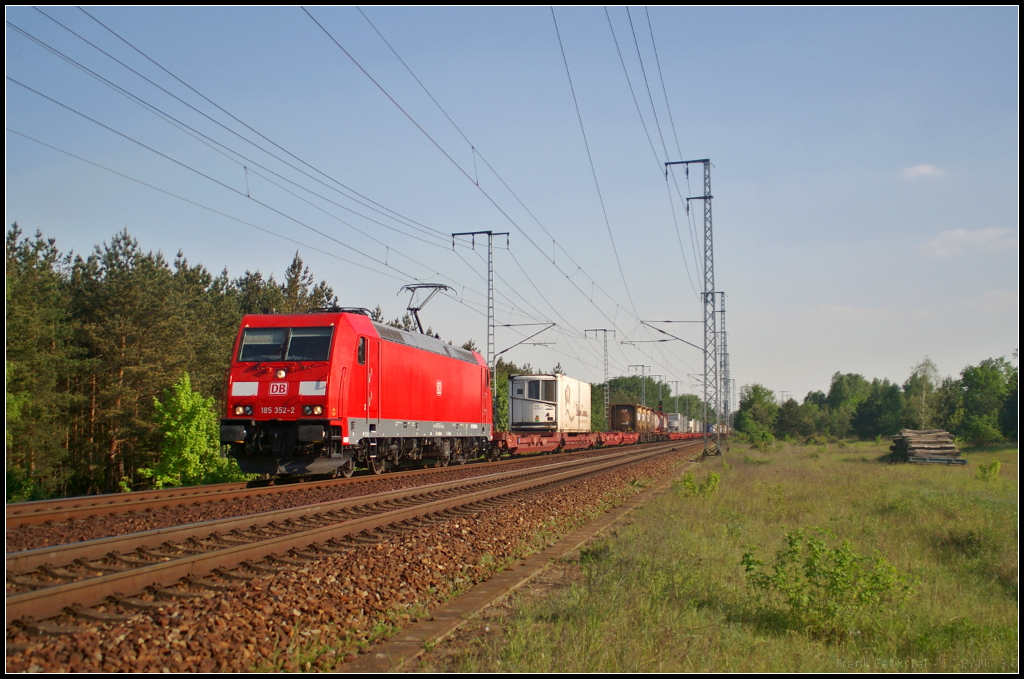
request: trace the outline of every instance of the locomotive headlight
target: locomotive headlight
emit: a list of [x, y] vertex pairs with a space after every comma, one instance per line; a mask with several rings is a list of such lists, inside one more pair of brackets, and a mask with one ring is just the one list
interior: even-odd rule
[[312, 407], [308, 405], [304, 405], [306, 406], [303, 406], [303, 413], [304, 415], [308, 415], [312, 414]]
[[245, 414], [245, 410], [244, 406], [239, 405], [234, 407], [234, 414], [237, 415], [243, 415]]
[[323, 412], [323, 407], [319, 405], [315, 406], [314, 406], [312, 411], [314, 415], [321, 415]]
[[287, 375], [287, 371], [284, 369], [278, 369], [275, 374], [276, 378], [279, 379], [283, 379]]

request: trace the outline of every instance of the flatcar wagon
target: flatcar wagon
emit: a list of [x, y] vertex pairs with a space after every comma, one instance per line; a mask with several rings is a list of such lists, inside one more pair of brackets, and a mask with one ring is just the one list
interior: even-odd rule
[[491, 395], [486, 364], [478, 353], [455, 347], [428, 335], [407, 332], [371, 321], [367, 310], [333, 308], [305, 314], [245, 315], [237, 337], [228, 378], [225, 417], [221, 420], [220, 437], [244, 472], [274, 475], [309, 474], [352, 474], [357, 463], [382, 473], [386, 463], [430, 459], [443, 466], [452, 461], [462, 463], [486, 450], [492, 434]]

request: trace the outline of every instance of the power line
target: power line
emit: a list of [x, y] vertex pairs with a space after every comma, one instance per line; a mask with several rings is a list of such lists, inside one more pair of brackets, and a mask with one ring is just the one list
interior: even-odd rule
[[[153, 63], [155, 64], [165, 72], [169, 74], [191, 90], [200, 96], [202, 96], [205, 100], [209, 102], [228, 115], [257, 134], [271, 143], [279, 149], [284, 150], [283, 148], [274, 142], [271, 141], [266, 137], [244, 123], [239, 119], [232, 114], [231, 114], [208, 98], [203, 95], [176, 76], [171, 73], [165, 68], [144, 54], [133, 45], [119, 36], [106, 26], [97, 20], [89, 14], [83, 10], [84, 13], [102, 26], [107, 30], [112, 33], [121, 40], [127, 44], [138, 53], [142, 54]], [[271, 210], [284, 217], [302, 225], [307, 228], [311, 228], [315, 232], [348, 248], [362, 255], [365, 254], [361, 252], [361, 251], [331, 237], [326, 234], [315, 229], [306, 224], [275, 208], [260, 201], [253, 199], [251, 195], [251, 192], [247, 190], [244, 194], [239, 189], [235, 189], [226, 184], [203, 173], [200, 172], [198, 173], [202, 175], [207, 178], [219, 183], [226, 188], [228, 188], [235, 193], [240, 194], [238, 195], [243, 195], [264, 207]], [[603, 293], [610, 299], [614, 302], [614, 298], [613, 298], [591, 277], [579, 266], [568, 252], [552, 238], [553, 241], [557, 247], [563, 251], [569, 258], [569, 260], [573, 262], [577, 267], [577, 272], [572, 272], [573, 273], [567, 273], [559, 268], [559, 272], [563, 274], [566, 278], [568, 280], [572, 283], [574, 287], [576, 287], [578, 291], [586, 297], [587, 297], [586, 293], [581, 289], [579, 283], [572, 278], [577, 275], [578, 272], [582, 272], [584, 276], [590, 280], [593, 286], [600, 290]], [[233, 130], [214, 120], [219, 125], [241, 139], [247, 143], [251, 144], [262, 151], [270, 155], [291, 167], [302, 173], [306, 176], [314, 180], [332, 190], [335, 191], [339, 190], [335, 188], [326, 184], [319, 179], [300, 169], [301, 168], [296, 168], [293, 164], [289, 163], [278, 156], [269, 151], [265, 148], [259, 145], [240, 135]], [[333, 204], [343, 209], [350, 210], [350, 209], [346, 207], [333, 202], [329, 199], [314, 191], [312, 191], [305, 187], [295, 183], [291, 180], [286, 178], [281, 175], [274, 172], [264, 167], [266, 171], [271, 173], [296, 186], [304, 191], [308, 191], [312, 194]], [[332, 178], [327, 177], [332, 181], [337, 183], [342, 186], [347, 190], [352, 191], [358, 195], [375, 204], [392, 214], [397, 215], [403, 219], [407, 220], [415, 224], [419, 224], [419, 223], [401, 215], [398, 213], [385, 207], [379, 203], [377, 203], [356, 192], [348, 187], [346, 187]], [[493, 167], [489, 164], [483, 156], [481, 156], [481, 159], [487, 166], [502, 182], [516, 198], [517, 201], [529, 212], [528, 208], [523, 203], [521, 199], [509, 188], [507, 183], [495, 172]], [[391, 266], [386, 260], [383, 262], [376, 258], [371, 258], [371, 260], [383, 265], [387, 268], [395, 271], [399, 271], [401, 273], [405, 273], [401, 271], [395, 267]], [[396, 217], [393, 217], [389, 214], [386, 215], [385, 213], [375, 209], [375, 211], [380, 213], [380, 214], [384, 215], [389, 219], [394, 219], [403, 225], [407, 226], [409, 225], [402, 222]], [[303, 161], [293, 154], [289, 152], [285, 151], [287, 153], [315, 171], [321, 172], [315, 168], [304, 161]], [[511, 222], [522, 232], [522, 229], [506, 214], [504, 212], [495, 202], [495, 205], [509, 220]], [[253, 172], [265, 180], [287, 191], [287, 189], [285, 189], [268, 178], [255, 172]], [[544, 231], [550, 235], [546, 228], [537, 220], [535, 214], [534, 216], [531, 211], [531, 215], [538, 224]], [[208, 118], [213, 121], [209, 116], [195, 108], [194, 106], [189, 105], [192, 109]], [[591, 292], [591, 296], [587, 298], [591, 301], [592, 305], [593, 303], [600, 311], [600, 307], [597, 306], [593, 299], [593, 292]], [[358, 215], [376, 222], [383, 225], [383, 223], [373, 220], [365, 215], [362, 215], [357, 212], [354, 213]], [[247, 165], [242, 166], [247, 173], [252, 169]], [[543, 252], [537, 245], [537, 244], [530, 239], [532, 244], [540, 251]], [[354, 197], [344, 194], [347, 199], [355, 200]], [[525, 275], [525, 271], [522, 267], [517, 260], [517, 264]], [[428, 230], [436, 232], [438, 231], [429, 227], [423, 227]], [[390, 250], [390, 246], [389, 246], [379, 241], [376, 242], [380, 243]], [[563, 333], [561, 334], [568, 339], [572, 336], [564, 333]], [[473, 147], [474, 154], [479, 156], [479, 152]], [[491, 199], [489, 195], [488, 196], [484, 190], [485, 194], [492, 203], [494, 203], [493, 199]], [[362, 267], [366, 268], [371, 271], [377, 271], [369, 267]], [[554, 257], [548, 259], [554, 264]], [[554, 311], [554, 307], [546, 300], [544, 301], [548, 303]], [[514, 310], [517, 308], [514, 303], [511, 308]], [[194, 168], [187, 168], [197, 172], [199, 171]], [[175, 97], [181, 102], [188, 104], [179, 98]], [[148, 149], [155, 152], [159, 154], [159, 152], [152, 149]], [[468, 303], [464, 301], [460, 301], [460, 303], [466, 304]], [[158, 87], [160, 86], [157, 85], [151, 81], [148, 81]], [[140, 100], [139, 100], [142, 105], [146, 104]], [[228, 149], [232, 153], [237, 153], [236, 151], [232, 151]], [[602, 313], [606, 318], [608, 314], [603, 314], [603, 310]], [[138, 73], [126, 66], [125, 67], [130, 69], [134, 72]], [[115, 132], [117, 131], [112, 129], [112, 128], [108, 128]], [[621, 266], [620, 268], [620, 274], [622, 273]], [[228, 148], [221, 145], [224, 149]], [[627, 295], [629, 292], [628, 287], [627, 289]], [[564, 48], [563, 50], [563, 59], [564, 57]], [[468, 179], [468, 174], [464, 172], [467, 176]], [[633, 299], [630, 299], [631, 304]], [[121, 63], [124, 65], [121, 61], [117, 63]], [[164, 112], [160, 111], [158, 114]], [[366, 203], [359, 203], [364, 205]], [[338, 221], [342, 221], [345, 223], [342, 219]], [[502, 281], [505, 282], [507, 285], [507, 281]], [[238, 162], [236, 159], [234, 162]], [[90, 160], [85, 162], [91, 162]], [[346, 222], [346, 225], [350, 226], [352, 225], [348, 225]], [[408, 233], [403, 235], [409, 235]], [[311, 248], [315, 250], [317, 248]], [[388, 274], [384, 274], [393, 277]], [[559, 332], [563, 332], [560, 329]], [[163, 91], [168, 92], [164, 89]], [[328, 177], [324, 174], [323, 176]], [[137, 180], [132, 179], [136, 182]], [[171, 195], [176, 195], [174, 194], [168, 194]], [[348, 260], [342, 260], [345, 261], [350, 261]], [[187, 200], [186, 198], [182, 200]], [[529, 279], [529, 276], [526, 277]], [[618, 305], [615, 306], [618, 308]], [[203, 206], [206, 210], [205, 206]], [[556, 268], [558, 268], [557, 266], [556, 264]], [[435, 274], [438, 272], [434, 272]], [[557, 30], [557, 23], [556, 28]], [[559, 40], [560, 42], [560, 35]], [[216, 143], [220, 142], [213, 142]], [[159, 111], [159, 109], [156, 110]], [[175, 95], [170, 95], [173, 96]], [[163, 114], [166, 115], [168, 114]], [[136, 140], [131, 140], [134, 141]], [[592, 159], [591, 162], [592, 164]], [[184, 166], [187, 167], [189, 166]], [[319, 173], [322, 174], [324, 173]], [[291, 194], [294, 195], [296, 194]], [[329, 214], [331, 213], [326, 213]], [[416, 236], [411, 236], [414, 237]], [[514, 253], [513, 256], [514, 258]], [[625, 278], [624, 281], [625, 283]], [[634, 310], [635, 312], [635, 307]], [[557, 314], [557, 309], [556, 312]]]
[[[370, 79], [377, 88], [381, 90], [381, 91], [414, 125], [418, 129], [426, 136], [431, 143], [435, 145], [450, 162], [468, 179], [474, 183], [477, 188], [487, 199], [519, 232], [523, 234], [532, 245], [540, 252], [544, 254], [543, 250], [539, 246], [515, 221], [490, 195], [474, 178], [469, 176], [468, 172], [452, 158], [452, 156], [443, 149], [440, 145], [411, 115], [405, 108], [401, 106], [393, 96], [384, 89], [382, 85], [375, 79], [369, 73], [354, 57], [351, 53], [347, 51], [329, 31], [304, 8], [302, 9], [310, 18], [328, 37], [357, 67], [362, 72]], [[594, 303], [592, 299], [588, 297], [592, 303], [605, 318], [609, 318], [608, 317], [601, 308]], [[579, 286], [567, 275], [559, 269], [560, 272], [563, 273], [573, 286], [579, 290]], [[493, 172], [493, 168], [486, 161], [481, 154], [481, 158]], [[606, 295], [614, 302], [614, 298], [613, 298], [605, 292]], [[502, 183], [507, 187], [509, 186], [502, 179]], [[522, 205], [522, 202], [517, 195], [517, 199]], [[422, 88], [422, 83], [417, 77], [416, 79], [420, 83]], [[495, 176], [497, 176], [501, 179], [499, 175], [495, 171]], [[593, 281], [593, 278], [588, 275], [587, 277]], [[474, 147], [474, 153], [479, 154]], [[539, 222], [534, 215], [534, 220]], [[628, 286], [627, 288], [627, 296], [629, 293]], [[554, 263], [552, 259], [548, 258], [552, 263]], [[603, 289], [598, 286], [598, 288], [604, 292]], [[620, 308], [618, 304], [616, 304], [616, 308]], [[620, 267], [620, 273], [622, 273], [621, 265]], [[630, 296], [630, 301], [632, 305], [632, 299]], [[614, 324], [613, 319], [609, 319]], [[464, 133], [459, 132], [465, 137]], [[576, 267], [580, 268], [578, 263]], [[636, 314], [634, 317], [639, 318]], [[450, 118], [446, 113], [446, 117]], [[564, 248], [560, 248], [565, 252]], [[544, 229], [543, 225], [540, 226]], [[556, 31], [557, 29], [557, 23], [556, 25]], [[563, 58], [564, 56], [564, 50], [563, 52]], [[407, 64], [405, 68], [408, 68]], [[432, 98], [436, 102], [436, 99]], [[635, 306], [634, 308], [634, 314], [635, 312]], [[545, 253], [545, 258], [547, 258]], [[581, 290], [579, 291], [583, 294]], [[553, 242], [554, 238], [552, 238]], [[595, 179], [596, 181], [596, 174]], [[607, 218], [606, 223], [607, 225]]]
[[645, 85], [649, 98], [650, 103], [652, 107], [652, 111], [656, 125], [666, 158], [668, 160], [668, 152], [661, 129], [646, 73], [631, 16], [628, 5], [626, 8], [632, 35], [636, 49]]
[[[385, 228], [426, 243], [441, 247], [440, 243], [432, 243], [412, 234], [406, 233], [378, 220], [363, 214], [328, 198], [274, 171], [258, 162], [196, 130], [182, 121], [93, 71], [30, 33], [8, 21], [7, 24], [29, 39], [83, 71], [153, 113], [190, 134], [209, 147], [244, 168], [246, 172], [252, 171], [250, 165], [254, 165], [293, 185], [338, 207]], [[250, 141], [198, 109], [137, 71], [36, 7], [40, 13], [112, 60], [199, 114], [274, 158], [297, 170], [302, 171], [272, 153]], [[352, 198], [308, 174], [303, 172], [307, 177], [348, 198]], [[441, 238], [430, 232], [429, 227], [412, 226], [414, 229], [436, 238]], [[335, 216], [331, 215], [340, 222], [358, 231], [354, 226]], [[244, 164], [224, 151], [243, 159], [248, 165]], [[296, 195], [296, 197], [305, 202], [310, 202]], [[410, 226], [398, 220], [404, 226]]]
[[[634, 104], [653, 154], [659, 167], [659, 175], [661, 174], [662, 162], [655, 149], [637, 99], [615, 32], [607, 7], [605, 7], [605, 13], [617, 52]], [[671, 195], [671, 189], [667, 187], [669, 192], [668, 196], [670, 208], [688, 280], [695, 294], [699, 297], [692, 279], [682, 242], [674, 206]], [[633, 32], [634, 43], [636, 44], [638, 57], [640, 56], [639, 48], [636, 38], [635, 32]], [[654, 111], [653, 100], [651, 96], [649, 85], [647, 87], [649, 98], [651, 98], [652, 111]], [[663, 137], [660, 138], [667, 157], [667, 150], [665, 146]], [[660, 124], [658, 126], [659, 136], [661, 135]], [[646, 75], [644, 71], [644, 80], [647, 84]], [[630, 17], [630, 25], [632, 31], [632, 21]], [[641, 69], [643, 70], [642, 57], [641, 59]], [[657, 124], [656, 110], [654, 116]]]
[[[65, 28], [100, 51], [177, 99], [216, 124], [295, 170], [358, 203], [385, 216], [410, 226], [414, 225], [444, 236], [444, 232], [417, 222], [375, 201], [327, 174], [278, 144], [187, 83], [80, 6], [79, 10], [133, 50], [194, 93], [235, 121], [281, 151], [318, 174], [353, 194], [377, 207], [376, 208], [341, 192], [252, 141], [177, 97], [93, 44], [70, 29]], [[36, 9], [57, 23], [55, 19]]]
[[[304, 8], [303, 10], [331, 40], [373, 83], [414, 125], [418, 129], [429, 139], [434, 146], [440, 150], [445, 157], [468, 179], [474, 183], [474, 184], [500, 213], [540, 252], [544, 254], [542, 249], [539, 246], [519, 225], [490, 195], [484, 188], [479, 185], [479, 182], [469, 175], [467, 171], [453, 159], [451, 155], [417, 122], [405, 108], [401, 106], [393, 96], [384, 89], [382, 85], [375, 79], [370, 74], [354, 57], [351, 53], [346, 50], [331, 33]], [[514, 193], [495, 171], [482, 155], [475, 148], [462, 131], [454, 122], [444, 109], [440, 105], [434, 97], [429, 92], [422, 83], [415, 75], [401, 57], [398, 57], [405, 67], [413, 76], [434, 102], [442, 111], [446, 117], [456, 128], [465, 140], [470, 144], [474, 151], [475, 155], [479, 155], [488, 167], [502, 182], [510, 192]], [[399, 56], [392, 46], [385, 40], [392, 52]], [[516, 197], [522, 206], [522, 201], [516, 195]], [[380, 32], [374, 27], [375, 31], [380, 35]], [[543, 230], [550, 236], [546, 229]], [[539, 221], [534, 217], [535, 221]], [[545, 228], [541, 224], [542, 229]], [[562, 247], [563, 252], [566, 251]], [[552, 259], [548, 259], [554, 263]], [[632, 304], [632, 299], [629, 300]], [[616, 258], [618, 256], [616, 251]], [[629, 293], [627, 287], [627, 294]], [[533, 216], [531, 211], [531, 216]], [[621, 273], [621, 265], [620, 270]]]
[[392, 274], [369, 267], [365, 263], [343, 257], [270, 230], [195, 201], [95, 162], [73, 153], [42, 141], [6, 126], [7, 131], [43, 146], [128, 180], [164, 194], [243, 225], [263, 232], [320, 253], [338, 260], [399, 281], [406, 280]]
[[608, 23], [619, 59], [633, 100], [652, 153], [655, 157], [659, 170], [659, 176], [661, 173], [662, 161], [656, 151], [644, 118], [641, 112], [635, 93], [614, 29], [607, 7], [604, 8]]
[[681, 149], [679, 143], [678, 137], [668, 98], [661, 67], [651, 21], [650, 22], [649, 9], [645, 5], [645, 13], [646, 15], [658, 72], [661, 83], [667, 109], [669, 116], [670, 124], [677, 147], [678, 157], [682, 157]]
[[604, 219], [620, 274], [629, 300], [635, 314], [639, 319], [639, 313], [636, 309], [624, 273], [611, 229], [591, 153], [574, 88], [563, 45], [553, 7], [551, 7], [551, 12], [571, 91], [591, 169]]
[[[248, 158], [201, 133], [174, 117], [121, 87], [74, 60], [17, 26], [8, 21], [9, 25], [23, 35], [61, 58], [87, 73], [109, 87], [110, 87], [135, 103], [142, 106], [148, 111], [160, 117], [171, 124], [188, 133], [212, 149], [245, 169], [247, 176], [250, 171], [255, 175], [295, 197], [352, 229], [389, 250], [391, 250], [422, 267], [422, 262], [406, 255], [399, 250], [389, 245], [322, 208], [317, 205], [250, 168], [244, 165], [234, 158], [228, 155], [211, 145], [211, 143], [216, 145], [223, 149], [241, 157], [247, 161], [292, 184], [336, 206], [354, 213], [387, 228], [432, 245], [434, 244], [419, 238], [413, 235], [398, 231], [384, 223], [365, 216], [333, 201], [318, 193], [300, 185], [293, 181], [275, 172], [253, 160]], [[16, 83], [34, 92], [39, 95], [47, 98], [54, 103], [63, 106], [69, 110], [85, 117], [91, 121], [102, 126], [115, 133], [120, 134], [119, 132], [59, 102], [43, 95], [37, 91], [15, 80]], [[274, 208], [253, 198], [249, 189], [243, 195], [238, 189], [231, 189], [242, 195], [256, 202], [289, 218], [290, 218]], [[457, 281], [446, 275], [436, 271], [430, 271], [434, 275], [448, 279], [465, 288], [464, 284]], [[173, 159], [127, 136], [126, 138], [142, 145], [149, 150], [173, 161]], [[231, 187], [211, 177], [200, 172], [201, 175], [230, 189]], [[335, 241], [344, 246], [354, 250], [353, 247], [339, 241]], [[394, 269], [385, 260], [384, 265]], [[317, 232], [326, 237], [331, 238], [321, 232]], [[513, 303], [512, 307], [513, 311], [516, 307]], [[197, 172], [194, 168], [187, 168]], [[381, 260], [376, 260], [379, 264]], [[209, 140], [209, 143], [203, 140]]]

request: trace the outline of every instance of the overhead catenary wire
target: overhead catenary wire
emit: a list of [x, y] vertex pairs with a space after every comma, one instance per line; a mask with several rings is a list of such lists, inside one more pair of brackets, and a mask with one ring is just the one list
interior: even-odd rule
[[[580, 275], [584, 276], [588, 279], [590, 280], [591, 284], [597, 287], [605, 296], [614, 301], [614, 298], [607, 294], [595, 280], [587, 274], [587, 272], [577, 265], [577, 270], [583, 272], [581, 273], [576, 273], [578, 272], [572, 270], [571, 268], [566, 271], [564, 271], [560, 268], [559, 270], [563, 275], [564, 276], [573, 283], [573, 284], [580, 292], [582, 294], [589, 299], [593, 300], [598, 298], [595, 298], [592, 292], [591, 292], [589, 296], [583, 291], [582, 286], [585, 286], [586, 282], [585, 280], [580, 280]], [[481, 159], [482, 167], [485, 166], [491, 171], [494, 172], [495, 176], [499, 177], [500, 180], [500, 175], [499, 175], [495, 172], [493, 167], [491, 167], [490, 163], [487, 162], [485, 158], [481, 155], [480, 157]], [[572, 256], [567, 252], [565, 250], [560, 244], [555, 243], [556, 248], [554, 249], [560, 249], [564, 252], [565, 252], [571, 262], [572, 260]], [[385, 259], [384, 264], [383, 262], [382, 266], [387, 266], [387, 268], [393, 270], [397, 271], [400, 270], [392, 266], [388, 266], [388, 260]], [[473, 148], [474, 156], [479, 155], [478, 151], [480, 151], [474, 147], [471, 148]], [[254, 143], [244, 137], [239, 137], [243, 139], [248, 143]], [[544, 230], [544, 226], [534, 217], [535, 220], [538, 221], [539, 226]], [[269, 181], [273, 183], [269, 178], [264, 176], [263, 178], [265, 181]], [[253, 168], [247, 164], [246, 164], [246, 171]], [[522, 203], [521, 198], [520, 200], [518, 196], [516, 196], [516, 200], [520, 202], [521, 205]], [[392, 246], [385, 244], [385, 247], [389, 247], [390, 249], [394, 249]], [[304, 191], [308, 190], [305, 186], [300, 188]], [[508, 185], [503, 181], [505, 180], [501, 180], [503, 184], [507, 187]], [[562, 261], [562, 259], [560, 255], [559, 256], [559, 261]], [[553, 260], [553, 255], [552, 257], [548, 257], [548, 259]], [[477, 181], [479, 184], [479, 180], [474, 176], [474, 179], [478, 180]], [[133, 46], [131, 47], [137, 51], [139, 51]], [[261, 147], [258, 147], [262, 149], [260, 150], [267, 151]], [[183, 80], [182, 82], [180, 78], [178, 80], [185, 84]], [[190, 87], [193, 91], [197, 91], [195, 89]], [[551, 308], [556, 311], [558, 310], [553, 307]], [[257, 171], [256, 175], [261, 175]], [[332, 187], [331, 186], [332, 190], [337, 190]], [[508, 284], [508, 281], [503, 281], [507, 284]], [[247, 191], [246, 194], [247, 194], [251, 193]], [[559, 328], [563, 327], [560, 324]], [[237, 192], [241, 194], [241, 191]], [[530, 216], [533, 216], [532, 212]], [[286, 215], [282, 215], [286, 217], [288, 216]], [[534, 309], [534, 312], [538, 310]], [[563, 266], [564, 266], [564, 262], [563, 261]], [[575, 277], [575, 280], [572, 278]], [[607, 314], [604, 315], [607, 317]], [[511, 193], [511, 189], [509, 189], [510, 191]], [[514, 192], [512, 192], [513, 194], [514, 196]], [[343, 209], [347, 209], [349, 208], [345, 208]], [[365, 215], [361, 216], [365, 217]], [[391, 218], [389, 215], [389, 219]], [[632, 302], [632, 298], [630, 301]], [[616, 306], [619, 308], [622, 308], [620, 307]], [[531, 312], [531, 316], [532, 314], [533, 312]], [[319, 197], [319, 194], [315, 194], [318, 195]], [[380, 205], [379, 202], [378, 205]], [[474, 175], [476, 174], [475, 172]], [[287, 180], [290, 181], [292, 180]], [[270, 208], [273, 209], [275, 208]], [[524, 273], [525, 275], [525, 270]]]
[[[544, 254], [543, 250], [520, 226], [495, 200], [475, 179], [474, 177], [470, 176], [466, 169], [461, 166], [423, 127], [359, 62], [350, 52], [343, 47], [340, 43], [326, 28], [323, 24], [313, 17], [309, 10], [304, 7], [302, 9], [317, 26], [342, 52], [401, 112], [458, 170], [467, 180], [471, 181], [486, 198], [502, 215], [509, 222], [533, 244], [538, 251]], [[614, 319], [609, 318], [605, 312], [600, 307], [595, 304], [595, 308], [607, 319], [614, 325], [615, 323]], [[590, 299], [569, 276], [565, 275], [571, 284], [579, 290], [586, 298]], [[633, 307], [633, 316], [639, 320], [639, 316], [636, 311], [631, 295], [630, 302]], [[620, 274], [622, 273], [621, 265], [619, 266]], [[617, 303], [616, 308], [622, 308]], [[629, 291], [627, 286], [627, 295], [629, 295]], [[554, 19], [554, 14], [552, 9], [552, 14]], [[489, 164], [484, 160], [485, 164]], [[559, 41], [561, 45], [560, 36]]]
[[[259, 167], [269, 173], [340, 208], [381, 226], [426, 243], [431, 243], [420, 237], [400, 230], [386, 223], [341, 204], [288, 178], [253, 159], [213, 139], [152, 104], [133, 94], [11, 22], [7, 21], [8, 25], [32, 41], [137, 103], [198, 139], [214, 150], [242, 166], [241, 157], [249, 167]], [[205, 118], [263, 152], [293, 168], [327, 188], [353, 200], [350, 196], [293, 166], [279, 157], [247, 139], [131, 67], [43, 11], [36, 8], [43, 15], [115, 62]], [[448, 239], [439, 231], [414, 222], [411, 225], [375, 210], [379, 214], [438, 240], [433, 244], [441, 248]], [[373, 210], [371, 206], [356, 200], [358, 204]]]
[[649, 9], [645, 5], [645, 12], [651, 38], [652, 48], [654, 54], [660, 80], [671, 127], [677, 150], [678, 157], [682, 159], [682, 154], [672, 112], [672, 108], [668, 100], [667, 89], [665, 85], [656, 43], [655, 40], [652, 23], [650, 19]]
[[626, 8], [632, 35], [637, 52], [638, 59], [651, 106], [652, 112], [666, 159], [668, 159], [668, 153], [664, 138], [651, 91], [639, 46], [631, 15], [629, 5]]
[[[100, 164], [6, 126], [8, 132], [122, 178], [240, 224], [257, 230], [353, 266], [399, 281], [404, 281], [408, 278], [375, 269], [362, 262], [344, 257], [244, 220], [139, 179]], [[467, 301], [451, 295], [445, 295], [454, 301], [465, 306], [471, 311], [486, 316], [486, 312], [476, 308]], [[572, 357], [562, 353], [567, 357]]]
[[610, 15], [606, 6], [604, 10], [623, 72], [625, 76], [630, 93], [647, 139], [652, 153], [654, 155], [659, 176], [662, 174], [663, 161], [656, 151], [644, 118], [642, 113], [621, 51]]
[[[408, 223], [446, 236], [443, 232], [415, 221], [366, 196], [329, 175], [280, 145], [193, 87], [87, 11], [79, 6], [78, 9], [118, 39], [151, 63], [220, 111], [259, 137], [306, 167], [345, 190], [377, 207], [375, 208], [347, 195], [347, 197], [377, 212], [388, 213], [388, 217], [400, 221], [404, 220]], [[316, 181], [323, 182], [239, 134], [211, 117], [206, 117], [242, 139]], [[330, 187], [334, 190], [341, 192], [338, 188]]]
[[295, 239], [278, 233], [172, 192], [90, 160], [6, 126], [7, 131], [11, 133], [115, 175], [199, 208], [243, 225], [263, 232], [338, 260], [380, 275], [402, 281], [406, 279], [384, 271], [380, 271], [369, 266], [364, 262], [349, 259]]
[[[303, 6], [303, 10], [310, 18], [346, 56], [402, 113], [466, 178], [474, 184], [494, 207], [521, 233], [544, 255], [543, 250], [522, 228], [494, 199], [467, 171], [467, 170], [460, 165], [423, 127], [360, 63], [349, 51], [345, 49], [337, 39]], [[460, 133], [466, 141], [472, 145], [464, 133], [459, 129]], [[450, 116], [442, 110], [446, 117], [455, 125]], [[489, 169], [493, 170], [490, 165], [481, 155], [481, 159], [488, 165]], [[413, 76], [421, 86], [425, 88], [413, 72]], [[427, 93], [435, 103], [440, 107], [435, 98]], [[411, 71], [401, 58], [399, 58], [410, 72]], [[397, 54], [394, 49], [389, 43], [389, 48]], [[474, 148], [474, 152], [479, 155], [479, 152]], [[551, 258], [547, 258], [552, 262]]]
[[[6, 76], [7, 80], [101, 127], [183, 168], [273, 212], [331, 241], [363, 256], [370, 260], [387, 268], [398, 269], [385, 262], [354, 247], [258, 199], [254, 198], [245, 191], [240, 190], [166, 154], [75, 109], [17, 80], [10, 76]], [[426, 279], [405, 274], [417, 281], [422, 281]]]
[[[640, 108], [617, 38], [613, 24], [607, 6], [604, 10], [617, 52], [637, 114], [640, 120], [651, 151], [655, 158], [659, 176], [661, 176], [664, 166], [664, 162], [655, 149], [645, 120]], [[693, 282], [685, 250], [683, 246], [674, 205], [671, 194], [671, 189], [667, 185], [669, 205], [688, 281], [695, 295], [699, 300], [699, 295]], [[630, 25], [642, 71], [643, 65], [631, 17], [630, 18]], [[654, 116], [657, 125], [657, 116], [644, 70], [644, 79]], [[659, 138], [667, 159], [668, 155], [661, 129], [658, 123]]]
[[[233, 162], [237, 163], [245, 172], [247, 187], [243, 195], [272, 210], [277, 210], [252, 197], [248, 182], [248, 174], [251, 173], [295, 197], [359, 233], [365, 237], [421, 266], [422, 262], [403, 253], [392, 245], [387, 244], [299, 195], [240, 162], [233, 156], [237, 156], [302, 189], [342, 209], [352, 210], [335, 202], [316, 192], [312, 191], [277, 173], [254, 160], [246, 157], [203, 134], [195, 130], [183, 122], [105, 78], [8, 21], [8, 25], [32, 41], [98, 80], [105, 85], [110, 87], [130, 100], [194, 137], [207, 146]], [[73, 112], [83, 116], [95, 123], [105, 127], [112, 132], [121, 134], [117, 131], [51, 98], [47, 97], [54, 103], [62, 106]], [[202, 176], [242, 195], [242, 192], [204, 173], [196, 171]], [[432, 275], [447, 279], [465, 288], [464, 284], [447, 275], [433, 270]], [[428, 244], [436, 245], [447, 252], [448, 248], [421, 239], [413, 235], [398, 231], [404, 235], [414, 238]], [[146, 149], [184, 166], [183, 164], [152, 148], [142, 144]], [[386, 224], [355, 212], [355, 213], [386, 228], [393, 228]], [[14, 80], [14, 82], [39, 95], [46, 97], [36, 90]], [[386, 259], [382, 262], [386, 267], [398, 270], [390, 265]], [[340, 244], [353, 249], [350, 245], [337, 241]], [[127, 136], [128, 140], [142, 143]], [[515, 309], [515, 304], [510, 308]]]
[[638, 319], [640, 317], [629, 289], [611, 228], [591, 152], [581, 114], [564, 48], [553, 7], [550, 7], [551, 13], [561, 53], [574, 103], [575, 108], [597, 192], [600, 205], [619, 271], [629, 300], [634, 313]]

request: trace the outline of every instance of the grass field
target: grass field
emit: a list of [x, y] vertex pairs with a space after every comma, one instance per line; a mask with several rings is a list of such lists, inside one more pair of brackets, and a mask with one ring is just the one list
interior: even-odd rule
[[[735, 444], [724, 456], [703, 462], [692, 477], [632, 515], [630, 521], [582, 553], [577, 564], [565, 565], [576, 577], [543, 596], [521, 595], [497, 622], [497, 633], [481, 636], [460, 650], [450, 670], [505, 672], [844, 671], [1018, 671], [1017, 448], [1004, 446], [965, 451], [967, 466], [887, 465], [876, 460], [888, 450], [886, 442], [805, 446], [785, 444], [763, 452]], [[712, 472], [721, 478], [717, 488], [707, 481]]]

